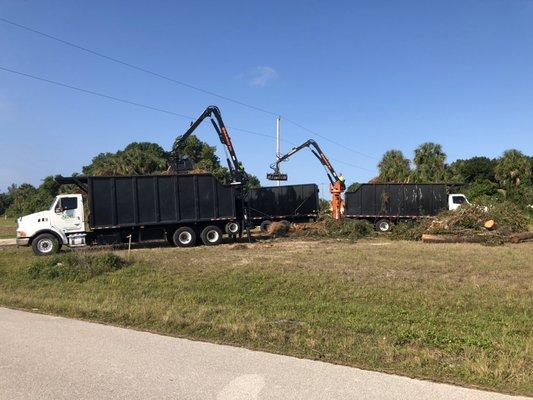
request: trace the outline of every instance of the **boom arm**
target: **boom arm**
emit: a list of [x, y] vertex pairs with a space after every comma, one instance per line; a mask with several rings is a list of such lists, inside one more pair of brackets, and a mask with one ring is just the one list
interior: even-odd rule
[[177, 164], [180, 160], [180, 152], [183, 148], [187, 139], [197, 128], [201, 124], [205, 118], [211, 117], [211, 122], [219, 137], [220, 141], [225, 147], [227, 155], [227, 162], [233, 184], [245, 184], [248, 177], [242, 165], [239, 161], [237, 157], [229, 135], [223, 121], [219, 108], [215, 106], [209, 106], [204, 111], [182, 136], [174, 147], [171, 153], [171, 170], [176, 171], [177, 169]]
[[337, 173], [320, 147], [314, 140], [310, 139], [300, 145], [292, 149], [286, 154], [278, 158], [275, 163], [270, 166], [275, 172], [272, 174], [267, 174], [267, 179], [277, 180], [286, 179], [286, 175], [281, 174], [279, 167], [280, 163], [289, 159], [293, 155], [305, 147], [309, 147], [314, 156], [319, 160], [326, 170], [328, 178], [330, 182], [331, 203], [332, 217], [335, 219], [340, 219], [342, 215], [342, 193], [345, 189], [344, 176], [337, 174]]
[[326, 170], [327, 174], [329, 180], [332, 185], [336, 182], [342, 182], [344, 185], [344, 180], [337, 173], [324, 153], [316, 141], [310, 139], [294, 148], [284, 155], [278, 158], [276, 162], [270, 166], [274, 171], [274, 175], [280, 174], [279, 167], [280, 163], [289, 159], [293, 155], [304, 148], [308, 147], [318, 160], [319, 160]]

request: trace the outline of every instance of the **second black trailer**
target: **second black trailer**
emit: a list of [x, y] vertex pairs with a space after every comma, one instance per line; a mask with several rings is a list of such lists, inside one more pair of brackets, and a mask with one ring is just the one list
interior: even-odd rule
[[301, 184], [299, 185], [288, 185], [280, 186], [262, 187], [251, 189], [247, 197], [249, 210], [249, 216], [251, 224], [262, 227], [264, 231], [269, 223], [273, 221], [304, 222], [313, 221], [318, 218], [319, 208], [319, 193], [317, 184]]
[[441, 183], [433, 184], [412, 184], [390, 183], [388, 184], [362, 184], [356, 191], [345, 193], [345, 203], [344, 216], [350, 218], [365, 219], [375, 223], [377, 229], [381, 231], [387, 231], [391, 229], [392, 223], [400, 220], [415, 219], [433, 216], [445, 209], [451, 209], [467, 201], [465, 196], [460, 194], [454, 195], [449, 195], [450, 190], [455, 187]]

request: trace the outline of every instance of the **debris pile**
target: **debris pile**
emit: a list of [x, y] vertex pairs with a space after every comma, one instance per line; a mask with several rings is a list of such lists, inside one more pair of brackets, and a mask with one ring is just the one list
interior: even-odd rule
[[519, 207], [511, 203], [506, 202], [488, 206], [470, 205], [464, 205], [453, 211], [446, 211], [439, 214], [429, 227], [429, 233], [452, 232], [460, 232], [465, 230], [472, 231], [498, 230], [501, 233], [507, 234], [524, 231], [528, 229], [528, 220]]
[[395, 224], [390, 234], [389, 238], [393, 240], [401, 240], [418, 241], [422, 239], [422, 236], [427, 230], [432, 221], [427, 219], [416, 221], [417, 220], [402, 222]]
[[266, 230], [269, 235], [276, 237], [280, 237], [284, 236], [289, 232], [291, 227], [290, 223], [288, 223], [284, 221], [279, 221], [281, 222], [273, 222], [268, 225]]
[[345, 219], [335, 220], [330, 217], [325, 217], [316, 222], [293, 224], [288, 225], [281, 222], [272, 223], [268, 228], [268, 233], [273, 236], [284, 236], [289, 233], [292, 236], [314, 238], [320, 238], [343, 239], [354, 241], [361, 238], [372, 234], [373, 228], [371, 224], [365, 221], [349, 219]]
[[475, 242], [489, 244], [502, 244], [509, 241], [515, 243], [533, 238], [533, 233], [528, 231], [528, 225], [529, 221], [520, 208], [511, 202], [505, 202], [487, 206], [473, 205], [463, 205], [455, 211], [443, 211], [433, 219], [426, 219], [418, 221], [403, 222], [396, 225], [389, 237], [394, 240], [422, 240], [426, 242], [440, 243], [463, 242]]

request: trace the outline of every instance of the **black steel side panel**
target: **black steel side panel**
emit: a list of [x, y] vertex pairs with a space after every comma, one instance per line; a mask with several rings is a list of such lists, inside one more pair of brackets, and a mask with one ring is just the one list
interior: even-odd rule
[[89, 222], [93, 229], [115, 227], [146, 225], [168, 224], [225, 219], [231, 220], [241, 218], [242, 210], [238, 209], [242, 203], [236, 200], [236, 192], [233, 187], [220, 184], [213, 175], [205, 174], [189, 175], [128, 176], [118, 177], [88, 177], [88, 194], [90, 210]]
[[438, 212], [447, 207], [447, 188], [445, 184], [363, 184], [354, 192], [345, 192], [345, 216], [350, 217], [412, 217], [436, 215]]
[[121, 210], [120, 211], [117, 216], [117, 222], [119, 225], [126, 224], [130, 224], [134, 223], [135, 217], [135, 209], [133, 201], [133, 181], [128, 178], [118, 178], [115, 180], [117, 209]]
[[305, 184], [301, 185], [291, 185], [255, 188], [250, 190], [248, 198], [248, 204], [250, 208], [250, 217], [253, 219], [284, 218], [289, 219], [302, 216], [317, 217], [319, 208], [318, 187], [316, 184]]

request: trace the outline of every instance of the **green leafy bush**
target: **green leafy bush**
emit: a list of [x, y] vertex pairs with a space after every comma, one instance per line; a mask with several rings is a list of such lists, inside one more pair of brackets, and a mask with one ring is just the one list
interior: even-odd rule
[[76, 253], [72, 252], [47, 258], [40, 258], [32, 264], [26, 269], [27, 276], [32, 279], [44, 279], [51, 280], [58, 279], [66, 281], [79, 282], [84, 282], [96, 276], [115, 271], [128, 266], [128, 262], [119, 256], [112, 253], [98, 253], [94, 254], [88, 253]]
[[421, 236], [427, 229], [429, 225], [430, 221], [426, 220], [415, 220], [411, 221], [407, 221], [401, 222], [397, 224], [393, 227], [392, 231], [389, 237], [393, 240], [404, 240], [417, 241], [421, 240]]
[[373, 233], [373, 226], [367, 221], [344, 218], [345, 219], [335, 220], [331, 218], [324, 219], [324, 236], [334, 238], [344, 238], [354, 240], [367, 236]]

